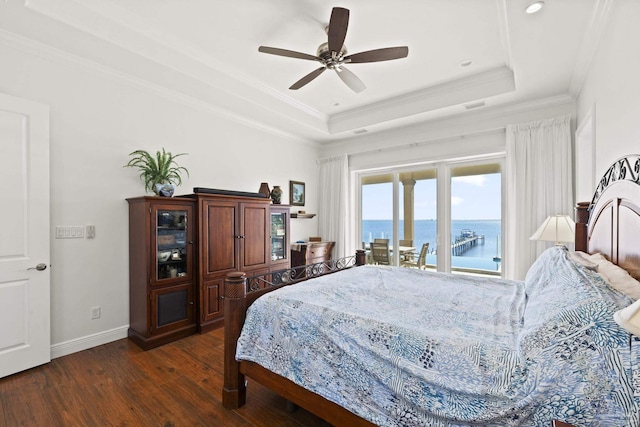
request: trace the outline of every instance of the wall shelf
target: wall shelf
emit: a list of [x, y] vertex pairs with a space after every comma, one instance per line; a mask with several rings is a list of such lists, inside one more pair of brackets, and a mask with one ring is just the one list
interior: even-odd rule
[[291, 218], [312, 218], [316, 216], [316, 214], [305, 214], [291, 213]]

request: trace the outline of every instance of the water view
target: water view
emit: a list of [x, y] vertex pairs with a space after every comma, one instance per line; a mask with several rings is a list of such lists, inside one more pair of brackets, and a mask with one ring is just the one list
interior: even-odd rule
[[[494, 261], [494, 257], [501, 257], [501, 245], [500, 241], [501, 231], [501, 220], [453, 220], [451, 242], [455, 242], [456, 238], [464, 231], [469, 230], [484, 238], [479, 240], [477, 245], [471, 247], [462, 254], [452, 256], [452, 266], [456, 267], [496, 271], [500, 271], [500, 264]], [[429, 242], [429, 254], [427, 258], [427, 264], [436, 264], [436, 220], [415, 220], [414, 225], [414, 246], [418, 252], [423, 243]], [[393, 241], [392, 220], [362, 220], [362, 238], [365, 243], [370, 243], [375, 238], [388, 238]], [[400, 238], [402, 239], [403, 221], [400, 221], [399, 228], [401, 232]]]

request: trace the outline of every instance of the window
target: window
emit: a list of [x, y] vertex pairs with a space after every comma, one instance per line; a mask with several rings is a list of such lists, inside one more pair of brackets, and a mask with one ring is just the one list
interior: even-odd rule
[[[360, 173], [360, 236], [364, 247], [369, 250], [373, 241], [380, 238], [389, 240], [391, 264], [454, 272], [501, 275], [502, 219], [502, 162], [499, 158], [478, 162], [449, 162], [408, 169], [400, 168], [374, 173]], [[419, 261], [421, 251], [425, 246], [426, 256]], [[369, 251], [368, 262], [376, 262]], [[445, 240], [439, 236], [448, 236]]]

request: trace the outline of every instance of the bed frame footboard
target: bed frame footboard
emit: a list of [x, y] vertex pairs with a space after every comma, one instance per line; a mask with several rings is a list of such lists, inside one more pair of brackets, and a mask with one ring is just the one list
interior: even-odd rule
[[246, 309], [246, 301], [247, 277], [245, 273], [241, 272], [232, 272], [225, 278], [224, 309], [224, 380], [222, 396], [222, 402], [224, 407], [228, 409], [234, 409], [243, 405], [246, 401], [246, 384], [244, 374], [240, 373], [239, 364], [235, 359], [236, 344], [239, 337], [245, 317]]
[[[316, 264], [288, 269], [257, 276], [249, 277], [243, 272], [233, 272], [226, 275], [223, 300], [224, 320], [224, 381], [222, 395], [223, 406], [228, 409], [235, 409], [243, 405], [246, 401], [246, 381], [241, 362], [235, 360], [236, 345], [244, 323], [247, 308], [260, 296], [284, 286], [288, 286], [315, 277], [366, 264], [365, 250], [358, 250], [354, 256], [324, 262]], [[253, 371], [264, 369], [257, 365], [253, 364]]]

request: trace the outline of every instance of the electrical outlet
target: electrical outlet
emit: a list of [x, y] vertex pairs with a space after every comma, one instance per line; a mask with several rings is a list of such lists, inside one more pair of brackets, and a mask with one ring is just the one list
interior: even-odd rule
[[101, 316], [101, 308], [100, 306], [96, 306], [91, 308], [91, 320], [99, 319]]

